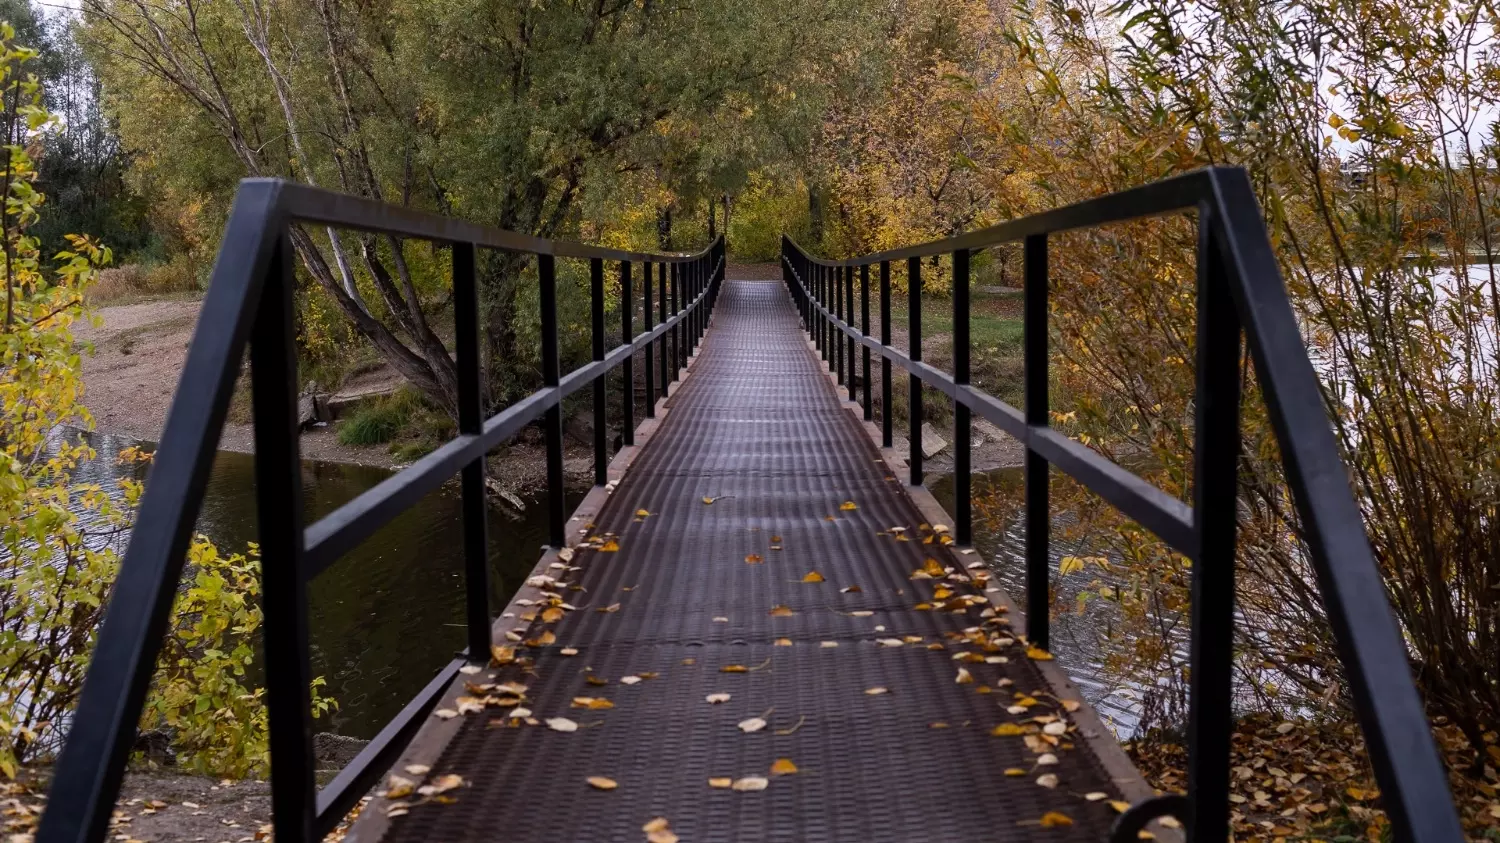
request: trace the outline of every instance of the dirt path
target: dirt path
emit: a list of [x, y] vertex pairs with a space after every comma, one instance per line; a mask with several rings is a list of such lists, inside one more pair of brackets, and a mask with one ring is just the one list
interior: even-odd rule
[[[158, 442], [181, 373], [201, 306], [199, 300], [165, 299], [152, 301], [99, 307], [100, 326], [77, 324], [73, 333], [80, 343], [93, 343], [95, 353], [83, 355], [84, 403], [94, 415], [97, 431]], [[521, 495], [545, 486], [546, 474], [541, 445], [525, 436], [490, 458], [490, 476], [507, 490]], [[309, 429], [301, 437], [302, 456], [306, 459], [394, 468], [402, 465], [382, 446], [350, 446], [339, 443], [333, 426]], [[566, 447], [565, 471], [571, 482], [586, 482], [592, 473], [592, 451], [587, 445], [569, 440]], [[219, 445], [220, 449], [246, 453], [253, 452], [253, 431], [249, 424], [227, 421]], [[358, 377], [345, 385], [345, 392], [388, 387], [389, 373], [377, 372]]]

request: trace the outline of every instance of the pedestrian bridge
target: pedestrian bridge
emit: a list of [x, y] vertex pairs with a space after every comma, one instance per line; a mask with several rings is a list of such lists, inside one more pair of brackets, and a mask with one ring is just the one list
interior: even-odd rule
[[[723, 240], [696, 255], [638, 254], [537, 239], [269, 179], [243, 182], [38, 837], [42, 842], [104, 840], [239, 365], [248, 345], [253, 386], [276, 840], [318, 840], [375, 790], [349, 835], [359, 841], [820, 841], [1136, 840], [1138, 834], [1219, 843], [1228, 837], [1236, 499], [1243, 337], [1271, 414], [1388, 812], [1400, 840], [1462, 840], [1445, 780], [1279, 272], [1244, 172], [1215, 168], [935, 243], [846, 260], [823, 261], [784, 241], [781, 282], [726, 279]], [[461, 433], [455, 439], [305, 530], [299, 494], [290, 227], [304, 222], [441, 242], [452, 250]], [[1192, 505], [1171, 498], [1048, 425], [1048, 234], [1184, 210], [1200, 225], [1195, 478]], [[1048, 471], [1065, 471], [1194, 561], [1188, 793], [1154, 793], [1048, 652]], [[468, 645], [342, 772], [319, 789], [313, 775], [305, 584], [389, 519], [457, 474], [464, 494]], [[489, 606], [482, 455], [534, 422], [547, 434], [551, 544], [506, 608]], [[544, 387], [509, 408], [484, 407], [475, 267], [479, 248], [533, 254], [539, 286]], [[975, 250], [1019, 240], [1025, 257], [1025, 411], [1015, 409], [969, 384], [969, 259]], [[978, 414], [1027, 446], [1026, 593], [1005, 595], [971, 544], [969, 425]], [[914, 279], [933, 255], [953, 261], [954, 371], [921, 362], [921, 284], [908, 284], [908, 353], [891, 347], [891, 264], [904, 261]], [[945, 513], [923, 487], [919, 431], [895, 451], [892, 378], [909, 378], [907, 419], [922, 419], [923, 386], [954, 402], [955, 511]], [[594, 360], [567, 374], [559, 370], [556, 259], [589, 262]], [[592, 391], [596, 487], [571, 513], [563, 497], [561, 401]], [[609, 394], [605, 379], [618, 367], [632, 394]], [[622, 429], [624, 447], [609, 455], [608, 425]], [[606, 325], [608, 298], [618, 301], [619, 323]]]

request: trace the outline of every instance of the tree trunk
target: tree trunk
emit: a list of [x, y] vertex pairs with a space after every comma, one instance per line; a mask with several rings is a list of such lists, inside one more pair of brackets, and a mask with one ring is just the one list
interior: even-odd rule
[[670, 205], [664, 205], [658, 209], [657, 216], [658, 247], [663, 251], [672, 251], [672, 209]]
[[716, 202], [710, 197], [708, 201], [708, 238], [711, 243], [717, 236], [716, 225]]

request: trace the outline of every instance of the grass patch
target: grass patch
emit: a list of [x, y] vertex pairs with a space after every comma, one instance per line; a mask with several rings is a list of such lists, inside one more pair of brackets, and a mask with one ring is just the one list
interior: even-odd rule
[[454, 430], [453, 422], [444, 411], [432, 406], [413, 389], [403, 388], [392, 394], [374, 399], [362, 405], [339, 425], [336, 436], [340, 443], [347, 446], [371, 446], [388, 444], [390, 453], [403, 462], [412, 461], [428, 453], [453, 436]]

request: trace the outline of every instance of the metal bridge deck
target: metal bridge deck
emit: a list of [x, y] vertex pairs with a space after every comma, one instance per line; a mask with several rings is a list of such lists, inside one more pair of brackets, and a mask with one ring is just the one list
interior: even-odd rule
[[[989, 601], [945, 610], [939, 588], [962, 598], [987, 597], [962, 574], [977, 557], [922, 541], [921, 517], [857, 419], [843, 408], [779, 283], [728, 281], [705, 344], [663, 421], [596, 518], [595, 535], [617, 534], [618, 551], [579, 549], [557, 593], [574, 608], [552, 624], [535, 619], [523, 637], [556, 636], [548, 646], [516, 646], [522, 661], [466, 678], [477, 683], [525, 682], [532, 725], [512, 718], [502, 706], [464, 714], [426, 778], [456, 773], [465, 783], [435, 798], [407, 797], [408, 813], [381, 822], [386, 840], [630, 841], [648, 839], [642, 826], [660, 816], [669, 824], [653, 841], [940, 841], [1105, 839], [1122, 793], [1020, 642], [1012, 644], [1004, 612], [984, 617]], [[709, 786], [714, 779], [767, 778], [765, 790], [743, 791]], [[1045, 734], [1036, 718], [1057, 717], [1069, 727], [1060, 738]], [[911, 578], [930, 558], [950, 576]], [[579, 725], [572, 733], [549, 729], [547, 718], [568, 718]], [[608, 700], [612, 708], [575, 708], [580, 697]], [[1028, 734], [992, 736], [995, 726], [1010, 723]], [[778, 759], [790, 759], [796, 773], [771, 775]], [[589, 777], [613, 779], [615, 790], [595, 789]], [[760, 717], [767, 726], [743, 732], [738, 723]], [[390, 812], [384, 799], [367, 810]]]

